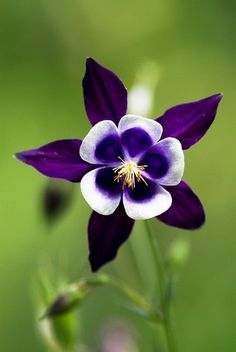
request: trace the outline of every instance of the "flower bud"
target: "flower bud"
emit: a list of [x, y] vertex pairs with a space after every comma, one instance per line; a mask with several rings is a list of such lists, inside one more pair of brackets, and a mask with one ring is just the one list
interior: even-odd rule
[[187, 260], [189, 256], [189, 252], [190, 250], [189, 246], [189, 242], [183, 239], [177, 239], [171, 243], [168, 249], [167, 254], [167, 264], [170, 270], [174, 271], [178, 271], [179, 270], [183, 267]]
[[52, 317], [71, 311], [76, 307], [87, 297], [91, 290], [91, 288], [86, 282], [82, 281], [81, 281], [77, 284], [73, 284], [68, 287], [64, 292], [60, 293], [49, 307], [46, 312], [43, 316], [42, 318], [48, 317]]
[[51, 224], [61, 215], [65, 212], [70, 205], [72, 200], [73, 191], [74, 189], [73, 184], [60, 180], [50, 179], [46, 186], [43, 194], [42, 205], [43, 214], [48, 223]]

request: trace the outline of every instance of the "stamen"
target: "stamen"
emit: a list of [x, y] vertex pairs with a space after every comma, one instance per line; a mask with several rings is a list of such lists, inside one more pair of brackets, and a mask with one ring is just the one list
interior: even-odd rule
[[135, 162], [131, 161], [125, 161], [120, 157], [117, 158], [121, 161], [121, 165], [119, 167], [113, 168], [113, 170], [116, 175], [114, 178], [115, 183], [116, 181], [119, 182], [122, 178], [123, 182], [123, 188], [126, 186], [133, 189], [135, 188], [135, 183], [137, 179], [137, 182], [143, 181], [147, 187], [148, 185], [146, 181], [143, 177], [141, 173], [148, 165], [137, 165]]

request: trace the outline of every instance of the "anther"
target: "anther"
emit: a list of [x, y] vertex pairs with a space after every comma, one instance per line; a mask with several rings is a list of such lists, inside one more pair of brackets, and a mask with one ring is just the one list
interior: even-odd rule
[[131, 161], [125, 161], [120, 157], [117, 158], [121, 161], [121, 165], [118, 167], [113, 168], [114, 173], [116, 174], [114, 178], [114, 181], [118, 182], [123, 179], [123, 188], [126, 186], [133, 189], [135, 188], [135, 185], [136, 179], [138, 183], [139, 182], [141, 181], [145, 183], [145, 185], [148, 185], [146, 181], [143, 177], [141, 173], [148, 165], [137, 165], [135, 162]]

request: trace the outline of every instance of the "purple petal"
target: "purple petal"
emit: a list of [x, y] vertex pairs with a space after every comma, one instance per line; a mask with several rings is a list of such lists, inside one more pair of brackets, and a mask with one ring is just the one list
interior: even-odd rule
[[175, 106], [166, 111], [162, 116], [156, 120], [163, 126], [163, 130], [162, 139], [169, 137], [174, 137], [178, 139], [181, 143], [183, 149], [187, 149], [200, 140], [207, 131], [214, 119], [216, 114], [218, 105], [221, 100], [223, 96], [222, 94], [216, 94], [201, 100], [193, 102], [183, 104]]
[[125, 210], [128, 216], [133, 219], [138, 220], [143, 220], [152, 218], [166, 211], [171, 205], [172, 201], [170, 193], [161, 186], [156, 182], [151, 181], [150, 179], [146, 179], [146, 184], [142, 180], [136, 183], [134, 188], [130, 188], [126, 187], [123, 194], [123, 202]]
[[95, 157], [99, 162], [112, 165], [114, 162], [115, 164], [119, 163], [119, 157], [121, 158], [123, 157], [123, 153], [121, 144], [119, 136], [115, 135], [108, 135], [96, 145], [95, 153]]
[[147, 150], [153, 143], [151, 138], [147, 132], [141, 128], [137, 127], [136, 127], [129, 129], [122, 133], [121, 138], [122, 144], [132, 158], [136, 156], [145, 150]]
[[172, 137], [163, 139], [149, 149], [145, 154], [140, 162], [141, 165], [147, 165], [143, 173], [147, 178], [157, 179], [159, 184], [163, 185], [167, 185], [171, 186], [179, 184], [182, 178], [184, 169], [184, 156], [181, 144], [178, 140]]
[[85, 106], [88, 117], [90, 121], [93, 125], [103, 120], [112, 120], [117, 124], [122, 116], [126, 115], [127, 105], [127, 91], [122, 82], [113, 72], [105, 68], [99, 64], [90, 57], [86, 62], [86, 72], [83, 81], [83, 86], [84, 98]]
[[91, 208], [98, 213], [106, 216], [112, 214], [118, 207], [121, 199], [122, 185], [114, 181], [114, 172], [112, 168], [106, 167], [102, 167], [91, 171], [84, 176], [81, 181], [81, 191], [83, 196]]
[[171, 194], [172, 198], [172, 204], [170, 208], [164, 213], [159, 216], [158, 215], [158, 219], [167, 224], [172, 226], [179, 227], [179, 228], [192, 230], [197, 229], [202, 226], [205, 221], [205, 216], [204, 209], [199, 199], [196, 195], [186, 183], [182, 181], [179, 185], [175, 186], [165, 186], [166, 190]]
[[121, 194], [122, 190], [122, 183], [120, 182], [114, 181], [115, 174], [114, 173], [113, 169], [109, 167], [105, 167], [97, 169], [96, 182], [97, 187], [109, 197], [117, 197], [118, 194]]
[[139, 202], [144, 204], [154, 198], [157, 193], [158, 193], [159, 189], [159, 184], [148, 179], [145, 179], [145, 182], [141, 180], [141, 181], [135, 183], [135, 187], [134, 188], [130, 187], [125, 187], [124, 192], [135, 204], [135, 202], [139, 203]]
[[143, 158], [139, 161], [139, 165], [147, 165], [145, 168], [145, 174], [153, 179], [158, 179], [166, 175], [168, 171], [170, 164], [169, 166], [169, 161], [167, 157], [165, 152], [161, 149], [159, 148], [158, 144], [156, 144], [150, 148], [142, 157]]
[[118, 128], [121, 138], [122, 144], [128, 155], [133, 158], [139, 156], [153, 144], [157, 142], [160, 138], [163, 130], [161, 125], [154, 120], [135, 115], [126, 115], [122, 117], [119, 123]]
[[122, 157], [123, 155], [121, 143], [117, 127], [112, 120], [105, 120], [101, 121], [91, 128], [88, 134], [87, 134], [82, 142], [80, 149], [80, 155], [82, 159], [90, 163], [95, 164], [106, 164], [115, 166], [120, 163], [118, 157]]
[[102, 266], [116, 257], [117, 251], [124, 241], [126, 241], [130, 234], [135, 220], [130, 219], [126, 214], [122, 202], [113, 214], [106, 216], [101, 215], [95, 212], [93, 212], [90, 218], [88, 227], [89, 239], [89, 245], [90, 253], [89, 258], [91, 265], [92, 271], [96, 271]]
[[81, 159], [79, 152], [80, 146], [82, 141], [78, 139], [70, 139], [66, 140], [60, 140], [52, 142], [37, 149], [30, 150], [21, 152], [16, 154], [17, 159], [33, 167], [43, 174], [49, 177], [65, 179], [74, 182], [79, 182], [84, 175], [89, 171], [95, 168], [97, 165], [92, 165]]

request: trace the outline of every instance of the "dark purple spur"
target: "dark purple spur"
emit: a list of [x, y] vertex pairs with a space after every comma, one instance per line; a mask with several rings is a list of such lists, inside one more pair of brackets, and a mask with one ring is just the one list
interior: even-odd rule
[[128, 237], [132, 229], [134, 221], [156, 217], [166, 224], [189, 230], [197, 229], [204, 223], [205, 217], [203, 206], [198, 198], [188, 185], [182, 181], [184, 169], [184, 158], [183, 149], [187, 149], [197, 142], [206, 132], [213, 121], [222, 95], [216, 94], [198, 101], [175, 106], [165, 112], [162, 116], [155, 120], [135, 115], [126, 115], [127, 107], [127, 91], [120, 79], [113, 73], [89, 58], [86, 63], [86, 72], [83, 82], [83, 86], [85, 106], [89, 120], [93, 126], [83, 141], [76, 139], [70, 139], [55, 141], [36, 149], [17, 153], [16, 158], [32, 166], [48, 177], [59, 178], [74, 182], [81, 182], [81, 191], [85, 199], [93, 210], [89, 223], [88, 229], [89, 237], [90, 261], [93, 272], [97, 270], [103, 265], [115, 257], [118, 249]]

